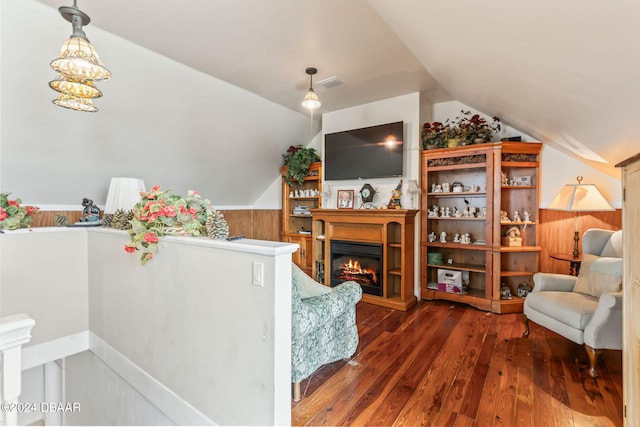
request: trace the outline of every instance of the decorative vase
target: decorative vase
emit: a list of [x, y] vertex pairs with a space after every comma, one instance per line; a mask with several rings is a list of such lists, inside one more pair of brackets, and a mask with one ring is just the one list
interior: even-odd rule
[[461, 139], [459, 138], [452, 138], [447, 140], [447, 145], [450, 149], [451, 148], [459, 146]]

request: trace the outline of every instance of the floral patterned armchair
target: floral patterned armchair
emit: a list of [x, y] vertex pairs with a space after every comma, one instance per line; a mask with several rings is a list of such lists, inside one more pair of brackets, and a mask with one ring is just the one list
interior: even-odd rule
[[300, 381], [308, 377], [321, 366], [353, 355], [357, 347], [359, 340], [356, 322], [356, 303], [361, 299], [362, 293], [360, 285], [355, 282], [345, 282], [332, 288], [317, 283], [294, 264], [292, 268], [292, 334], [291, 338], [293, 395], [295, 401], [300, 400]]

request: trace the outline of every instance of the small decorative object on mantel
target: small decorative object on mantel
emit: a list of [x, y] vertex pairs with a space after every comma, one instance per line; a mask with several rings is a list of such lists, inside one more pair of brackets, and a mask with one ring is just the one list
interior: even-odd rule
[[13, 230], [21, 228], [29, 228], [33, 221], [33, 215], [39, 211], [39, 208], [34, 206], [21, 206], [22, 201], [18, 198], [11, 200], [9, 198], [9, 193], [0, 193], [0, 234], [4, 229]]
[[402, 178], [396, 188], [393, 191], [392, 189], [391, 198], [388, 204], [388, 208], [391, 209], [401, 209], [401, 195]]
[[229, 227], [227, 222], [224, 216], [221, 212], [216, 210], [212, 210], [209, 214], [207, 218], [206, 223], [207, 234], [209, 238], [217, 240], [222, 240], [226, 239], [229, 235]]
[[157, 253], [159, 237], [167, 235], [179, 235], [202, 236], [207, 235], [206, 224], [207, 219], [212, 210], [210, 201], [201, 198], [198, 192], [189, 190], [186, 197], [169, 194], [172, 190], [161, 191], [159, 186], [154, 186], [150, 192], [141, 192], [141, 200], [134, 206], [133, 213], [134, 217], [131, 221], [132, 228], [128, 231], [132, 241], [123, 248], [130, 254], [141, 249], [141, 264], [145, 265]]
[[362, 200], [363, 205], [369, 203], [373, 202], [374, 197], [376, 193], [375, 189], [369, 184], [365, 183], [361, 189], [359, 190]]
[[310, 166], [312, 163], [322, 161], [314, 148], [306, 148], [301, 145], [296, 146], [290, 146], [286, 153], [283, 154], [284, 164], [287, 168], [286, 172], [283, 176], [286, 183], [290, 185], [292, 184], [294, 180], [301, 184], [303, 183], [306, 176], [308, 175]]

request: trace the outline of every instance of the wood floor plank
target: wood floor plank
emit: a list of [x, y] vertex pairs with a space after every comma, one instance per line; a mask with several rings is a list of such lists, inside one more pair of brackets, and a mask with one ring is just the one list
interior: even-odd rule
[[[450, 334], [442, 349], [431, 365], [427, 373], [397, 418], [397, 423], [404, 425], [434, 425], [451, 390], [452, 385], [463, 363], [463, 359], [460, 355], [469, 344], [473, 335], [468, 333], [472, 329], [477, 319], [473, 312], [465, 310], [462, 319], [455, 327], [456, 333]], [[457, 306], [455, 310], [461, 310]]]
[[357, 380], [349, 382], [330, 402], [308, 421], [314, 425], [338, 425], [340, 421], [353, 405], [375, 382], [377, 378], [390, 368], [401, 353], [407, 352], [412, 343], [395, 334], [383, 332], [378, 339], [352, 359], [353, 362], [366, 367], [367, 376], [360, 376]]
[[529, 338], [522, 338], [521, 314], [489, 314], [467, 306], [439, 301], [421, 301], [407, 313], [360, 302], [357, 307], [357, 320], [361, 343], [352, 360], [344, 360], [322, 367], [307, 380], [307, 395], [298, 403], [292, 402], [292, 425], [368, 425], [505, 426], [597, 426], [610, 427], [622, 425], [622, 359], [620, 351], [603, 353], [598, 365], [599, 377], [594, 380], [587, 376], [588, 360], [583, 348], [544, 328], [532, 323]]
[[[474, 386], [472, 382], [486, 337], [489, 326], [495, 316], [491, 313], [469, 312], [473, 314], [472, 322], [470, 328], [467, 332], [469, 339], [459, 357], [462, 359], [462, 363], [452, 383], [451, 389], [443, 404], [441, 413], [435, 421], [435, 425], [447, 424], [445, 421], [448, 417], [447, 413], [457, 414], [455, 419], [461, 418], [458, 416], [467, 402], [467, 394], [469, 389]], [[480, 367], [481, 371], [487, 367]], [[460, 327], [466, 327], [464, 324]]]
[[[407, 355], [400, 355], [395, 362], [381, 375], [377, 379], [368, 392], [355, 402], [351, 410], [339, 422], [343, 425], [371, 425], [374, 415], [383, 411], [382, 404], [390, 399], [389, 395], [405, 372], [412, 371], [411, 364], [424, 364], [423, 353], [438, 328], [429, 328], [419, 327], [421, 336], [414, 347], [409, 349]], [[448, 314], [448, 311], [442, 310], [429, 311], [425, 310], [416, 310], [420, 315], [415, 318], [414, 322], [424, 325], [425, 321], [433, 323], [441, 323]]]

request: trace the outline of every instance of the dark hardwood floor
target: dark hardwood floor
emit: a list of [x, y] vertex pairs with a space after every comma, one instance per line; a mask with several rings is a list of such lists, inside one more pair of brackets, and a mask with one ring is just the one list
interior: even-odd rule
[[529, 338], [522, 338], [523, 326], [520, 314], [491, 314], [463, 305], [433, 301], [420, 301], [417, 306], [405, 313], [360, 302], [357, 307], [357, 320], [360, 338], [358, 349], [352, 358], [324, 366], [301, 384], [302, 401], [292, 403], [292, 425], [523, 426], [622, 426], [622, 351], [605, 351], [599, 362], [597, 380], [588, 376], [588, 356], [582, 347], [533, 323]]

